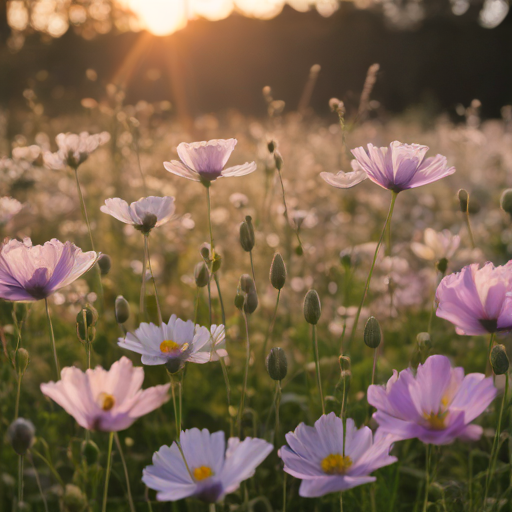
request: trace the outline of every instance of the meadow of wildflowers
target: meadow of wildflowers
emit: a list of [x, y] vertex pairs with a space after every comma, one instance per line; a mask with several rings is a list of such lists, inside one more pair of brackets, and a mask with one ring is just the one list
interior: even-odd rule
[[509, 119], [480, 122], [475, 104], [467, 109], [464, 123], [419, 115], [370, 119], [364, 105], [353, 113], [334, 99], [332, 119], [319, 119], [311, 113], [283, 113], [281, 103], [272, 99], [268, 87], [269, 115], [266, 119], [249, 118], [235, 112], [197, 117], [186, 131], [166, 103], [125, 105], [123, 92], [110, 85], [102, 102], [88, 101], [86, 113], [53, 118], [36, 109], [17, 118], [1, 113], [0, 231], [5, 239], [0, 252], [0, 432], [0, 510], [65, 511], [390, 511], [496, 511], [512, 509], [512, 430], [507, 355], [512, 327], [512, 189], [512, 127]]

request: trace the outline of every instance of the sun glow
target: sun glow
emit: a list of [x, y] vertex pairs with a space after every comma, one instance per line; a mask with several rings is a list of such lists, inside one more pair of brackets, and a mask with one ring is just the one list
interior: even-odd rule
[[123, 0], [124, 5], [130, 9], [139, 19], [142, 28], [146, 29], [153, 34], [159, 36], [165, 36], [177, 31], [186, 26], [188, 17], [185, 0]]

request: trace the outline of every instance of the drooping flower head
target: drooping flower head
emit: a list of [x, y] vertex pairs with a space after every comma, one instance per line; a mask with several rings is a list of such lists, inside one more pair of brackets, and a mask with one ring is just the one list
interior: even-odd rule
[[395, 370], [386, 386], [371, 385], [368, 389], [368, 402], [378, 410], [373, 416], [382, 432], [393, 435], [398, 439], [419, 438], [423, 443], [441, 445], [451, 443], [457, 438], [476, 440], [482, 435], [482, 427], [470, 423], [483, 413], [496, 396], [496, 389], [493, 384], [493, 378], [479, 373], [465, 375], [462, 367], [453, 368], [448, 358], [441, 355], [429, 356], [424, 365], [420, 364], [415, 376], [411, 369], [405, 369], [399, 373]]
[[0, 298], [12, 301], [36, 301], [46, 298], [58, 290], [72, 283], [86, 272], [93, 267], [97, 259], [97, 254], [92, 251], [84, 253], [76, 246], [69, 241], [64, 243], [54, 239], [42, 245], [33, 246], [30, 238], [25, 238], [23, 242], [12, 239], [2, 246], [0, 254]]
[[448, 260], [454, 255], [460, 244], [460, 237], [457, 235], [453, 235], [448, 229], [438, 232], [431, 228], [426, 228], [424, 234], [424, 244], [413, 242], [411, 246], [412, 251], [420, 258], [432, 261], [438, 261], [444, 258]]
[[115, 362], [108, 372], [99, 366], [94, 369], [88, 369], [85, 373], [75, 367], [65, 367], [61, 373], [61, 381], [45, 383], [40, 386], [43, 393], [65, 409], [77, 422], [82, 427], [89, 430], [97, 430], [110, 432], [123, 430], [129, 427], [140, 417], [156, 409], [168, 400], [168, 391], [170, 384], [156, 386], [143, 390], [141, 388], [144, 378], [144, 370], [140, 367], [134, 368], [131, 361], [123, 356], [119, 361]]
[[190, 320], [186, 322], [172, 315], [168, 323], [163, 323], [158, 326], [152, 323], [141, 323], [134, 333], [127, 333], [126, 338], [119, 338], [118, 345], [123, 348], [133, 351], [142, 355], [141, 362], [147, 365], [157, 365], [164, 364], [173, 373], [177, 371], [187, 362], [203, 364], [215, 359], [215, 353], [219, 358], [227, 355], [224, 348], [225, 342], [224, 325], [212, 325], [211, 332], [205, 327], [196, 325]]
[[351, 150], [358, 163], [372, 181], [382, 187], [397, 193], [401, 191], [429, 184], [454, 173], [455, 167], [447, 167], [446, 157], [439, 155], [425, 159], [425, 155], [430, 148], [426, 146], [415, 144], [404, 144], [394, 140], [388, 147], [378, 148], [369, 143], [366, 150], [362, 147]]
[[124, 223], [132, 225], [141, 232], [145, 233], [149, 233], [152, 228], [161, 226], [169, 220], [175, 212], [174, 197], [167, 196], [163, 197], [149, 196], [138, 200], [129, 204], [125, 201], [119, 198], [110, 198], [105, 200], [105, 204], [100, 207], [101, 212], [108, 214]]
[[340, 171], [335, 175], [328, 172], [321, 172], [320, 175], [325, 182], [334, 187], [344, 189], [352, 188], [368, 178], [368, 175], [364, 169], [362, 169], [357, 160], [352, 160], [351, 162], [352, 172], [346, 172]]
[[257, 167], [255, 162], [243, 164], [223, 169], [227, 162], [237, 143], [237, 139], [216, 139], [208, 141], [189, 143], [182, 143], [178, 145], [177, 150], [181, 162], [174, 160], [170, 162], [164, 162], [164, 166], [167, 171], [182, 177], [195, 181], [199, 181], [207, 186], [218, 178], [223, 177], [243, 176], [251, 173], [255, 171]]
[[253, 476], [256, 468], [269, 454], [273, 448], [271, 444], [261, 439], [248, 437], [241, 441], [237, 438], [230, 438], [226, 449], [224, 431], [210, 434], [208, 430], [194, 428], [181, 432], [180, 439], [183, 456], [175, 442], [171, 447], [163, 446], [153, 455], [153, 464], [144, 468], [142, 480], [148, 487], [157, 491], [157, 501], [174, 501], [192, 496], [209, 503], [214, 503], [223, 499], [225, 495], [237, 491], [241, 482]]
[[490, 261], [480, 268], [478, 262], [465, 267], [458, 273], [451, 274], [443, 278], [437, 289], [436, 298], [438, 303], [437, 316], [446, 319], [455, 325], [457, 333], [463, 335], [480, 335], [490, 333], [512, 331], [512, 260], [505, 265], [496, 267]]
[[392, 441], [391, 437], [377, 434], [374, 441], [372, 432], [369, 427], [356, 428], [353, 420], [349, 418], [346, 423], [345, 450], [343, 446], [343, 421], [333, 413], [321, 416], [315, 423], [313, 428], [302, 423], [292, 432], [285, 435], [288, 445], [281, 448], [279, 454], [284, 463], [284, 471], [293, 476], [302, 480], [299, 491], [301, 497], [318, 497], [329, 493], [344, 491], [353, 487], [375, 481], [375, 477], [369, 476], [374, 470], [396, 462], [397, 458], [389, 455]]
[[45, 165], [51, 169], [62, 170], [68, 166], [76, 170], [88, 157], [92, 153], [101, 145], [107, 143], [110, 139], [110, 134], [107, 132], [102, 132], [98, 134], [90, 134], [87, 132], [81, 132], [80, 134], [66, 133], [57, 134], [56, 141], [59, 150], [55, 153], [45, 152], [43, 157]]

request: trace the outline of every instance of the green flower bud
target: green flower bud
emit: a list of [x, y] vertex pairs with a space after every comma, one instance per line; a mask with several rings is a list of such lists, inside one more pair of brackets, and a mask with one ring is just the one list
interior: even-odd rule
[[175, 357], [168, 360], [165, 364], [165, 366], [167, 370], [170, 374], [175, 374], [179, 372], [184, 366], [184, 363], [179, 358]]
[[158, 220], [158, 219], [156, 215], [151, 213], [147, 213], [145, 216], [141, 225], [135, 225], [134, 227], [138, 230], [142, 232], [144, 234], [149, 234], [150, 232], [155, 226]]
[[302, 256], [304, 252], [302, 245], [297, 245], [294, 250], [296, 255], [298, 256]]
[[506, 352], [505, 345], [499, 344], [493, 347], [491, 352], [490, 359], [491, 365], [493, 370], [496, 375], [501, 375], [507, 373], [509, 368], [509, 360]]
[[208, 285], [209, 281], [209, 276], [208, 267], [204, 261], [199, 263], [195, 266], [194, 273], [195, 282], [197, 287], [202, 288]]
[[468, 210], [469, 198], [469, 193], [464, 189], [460, 189], [457, 194], [461, 211], [465, 214]]
[[[253, 279], [247, 274], [243, 274], [240, 279], [239, 284], [239, 291], [240, 289], [244, 298], [244, 310], [246, 314], [251, 314], [257, 309], [258, 305], [258, 298], [255, 285]], [[236, 299], [234, 300], [238, 301], [241, 299]]]
[[381, 341], [382, 335], [379, 323], [377, 319], [372, 316], [367, 321], [365, 325], [363, 338], [364, 342], [369, 348], [376, 349], [380, 345]]
[[130, 315], [130, 307], [128, 302], [123, 296], [119, 295], [116, 299], [115, 304], [115, 312], [116, 320], [118, 324], [123, 324], [129, 319]]
[[271, 153], [273, 153], [275, 151], [276, 147], [277, 146], [275, 141], [274, 140], [270, 140], [267, 144], [268, 151]]
[[222, 258], [219, 254], [215, 253], [214, 254], [212, 266], [212, 271], [214, 274], [219, 270], [220, 270], [222, 263]]
[[210, 248], [209, 244], [205, 243], [201, 246], [200, 251], [200, 253], [203, 258], [206, 261], [204, 262], [209, 262], [210, 258]]
[[234, 302], [236, 308], [240, 310], [244, 307], [245, 299], [245, 298], [244, 294], [240, 292], [236, 294]]
[[255, 242], [255, 235], [251, 216], [246, 216], [245, 221], [240, 224], [240, 243], [242, 247], [245, 252], [250, 252], [254, 248]]
[[88, 466], [90, 466], [98, 462], [100, 452], [98, 446], [93, 441], [89, 440], [87, 441], [83, 441], [81, 447], [81, 453], [85, 460]]
[[98, 319], [98, 314], [95, 308], [89, 305], [88, 305], [78, 312], [76, 319], [77, 325], [77, 335], [79, 339], [83, 342], [89, 342], [94, 339], [95, 331], [94, 326]]
[[341, 253], [340, 251], [340, 261], [343, 267], [347, 270], [351, 267], [352, 263], [352, 258], [351, 253], [346, 251], [342, 251]]
[[437, 262], [436, 266], [439, 272], [440, 272], [443, 274], [446, 272], [448, 264], [448, 260], [446, 258], [442, 258]]
[[100, 269], [100, 272], [102, 276], [103, 276], [107, 275], [110, 271], [112, 263], [111, 257], [106, 254], [101, 254], [99, 257], [97, 262]]
[[427, 332], [422, 332], [418, 334], [416, 338], [417, 342], [420, 347], [421, 348], [425, 348], [430, 349], [432, 346], [430, 334]]
[[274, 155], [275, 164], [278, 171], [281, 171], [283, 164], [283, 160], [282, 156], [278, 150], [275, 150]]
[[287, 272], [286, 267], [284, 261], [282, 257], [279, 253], [276, 253], [273, 258], [270, 269], [270, 281], [272, 285], [275, 289], [280, 290], [284, 287], [286, 280], [287, 276]]
[[25, 455], [29, 448], [32, 446], [35, 434], [35, 427], [31, 422], [22, 418], [18, 418], [10, 425], [7, 432], [9, 440], [15, 452], [19, 455]]
[[500, 200], [500, 207], [506, 212], [510, 215], [512, 215], [512, 189], [506, 189], [502, 194]]
[[15, 357], [15, 364], [18, 375], [23, 375], [29, 363], [29, 353], [25, 348], [20, 348], [16, 350]]
[[277, 381], [281, 381], [286, 377], [287, 373], [287, 360], [285, 352], [282, 348], [276, 347], [277, 348], [272, 348], [266, 359], [266, 368], [269, 375], [273, 380]]
[[305, 297], [304, 302], [303, 308], [304, 314], [306, 320], [309, 324], [316, 325], [320, 319], [321, 313], [321, 306], [320, 299], [316, 290], [309, 290]]
[[66, 484], [63, 497], [63, 501], [66, 511], [67, 512], [82, 512], [85, 508], [87, 504], [87, 499], [85, 495], [78, 486], [71, 484]]

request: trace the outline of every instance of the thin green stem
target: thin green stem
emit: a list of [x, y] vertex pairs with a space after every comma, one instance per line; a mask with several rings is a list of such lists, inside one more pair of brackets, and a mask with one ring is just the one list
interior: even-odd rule
[[222, 370], [223, 376], [225, 383], [227, 399], [228, 414], [230, 427], [230, 437], [234, 436], [233, 426], [233, 422], [231, 418], [230, 410], [231, 404], [231, 390], [229, 378], [226, 365], [224, 358], [219, 356], [219, 360]]
[[340, 492], [340, 499], [339, 497], [340, 505], [340, 512], [343, 512], [343, 494], [344, 493]]
[[224, 304], [220, 287], [219, 279], [217, 275], [217, 273], [214, 274], [214, 279], [216, 283], [217, 291], [218, 293], [221, 310], [221, 316], [223, 325], [226, 327], [226, 320]]
[[275, 410], [275, 433], [274, 440], [275, 440], [274, 444], [277, 445], [279, 440], [278, 439], [279, 434], [280, 418], [280, 407], [282, 390], [281, 389], [281, 382], [280, 380], [276, 382]]
[[431, 448], [430, 444], [426, 444], [425, 446], [426, 466], [425, 489], [423, 508], [423, 512], [426, 512], [428, 508], [428, 499], [430, 483], [430, 476], [431, 454]]
[[491, 352], [494, 344], [495, 334], [496, 333], [491, 333], [489, 338], [488, 353], [487, 361], [486, 366], [489, 365], [491, 369], [491, 373], [493, 373], [493, 371], [491, 361]]
[[102, 512], [107, 512], [107, 505], [108, 489], [111, 470], [112, 458], [112, 449], [114, 436], [114, 432], [110, 432], [109, 437], [108, 446], [107, 461], [107, 465], [105, 473], [105, 477], [104, 492], [103, 499]]
[[38, 471], [34, 463], [32, 455], [28, 452], [27, 456], [33, 468], [36, 481], [43, 503], [45, 510], [45, 512], [49, 512], [46, 498], [43, 491], [40, 480]]
[[176, 435], [176, 439], [179, 440], [181, 431], [181, 419], [179, 415], [179, 409], [178, 404], [176, 398], [175, 383], [175, 379], [173, 374], [169, 373], [171, 384], [171, 391], [174, 411], [175, 421]]
[[200, 288], [198, 287], [197, 286], [196, 291], [194, 303], [194, 324], [197, 324], [197, 320], [198, 310], [199, 300]]
[[131, 512], [135, 512], [135, 509], [131, 492], [129, 477], [128, 471], [123, 451], [121, 443], [117, 432], [115, 432], [114, 436], [117, 447], [119, 452], [123, 467], [127, 488], [127, 493], [130, 510]]
[[18, 458], [18, 504], [24, 503], [23, 502], [23, 478], [24, 468], [23, 470], [24, 464], [24, 459], [23, 455], [19, 455]]
[[471, 248], [474, 249], [476, 247], [472, 230], [470, 221], [469, 210], [469, 200], [468, 202], [468, 207], [466, 210], [465, 215], [465, 219], [467, 227], [470, 240]]
[[[281, 186], [282, 191], [282, 195], [284, 210], [284, 216], [286, 220], [289, 227], [291, 227], [289, 218], [288, 213], [287, 205], [285, 195], [284, 183], [282, 177], [281, 171], [278, 168], [278, 174]], [[302, 250], [302, 242], [300, 238], [299, 229], [300, 228], [298, 228], [294, 230], [300, 249], [301, 248]]]
[[362, 308], [366, 299], [376, 261], [378, 256], [379, 250], [386, 232], [387, 226], [390, 223], [392, 216], [397, 196], [397, 192], [392, 191], [391, 201], [387, 217], [376, 248], [369, 273], [366, 282], [362, 298], [356, 314], [352, 328], [351, 333], [348, 344], [349, 348], [354, 340], [357, 327]]
[[209, 506], [209, 512], [215, 512], [216, 510], [215, 503], [210, 503]]
[[159, 323], [160, 326], [163, 322], [160, 304], [156, 283], [151, 264], [149, 247], [149, 243], [148, 239], [149, 235], [144, 235], [145, 251], [149, 269], [153, 284], [158, 315]]
[[325, 406], [323, 393], [322, 386], [321, 375], [319, 361], [319, 356], [318, 343], [316, 329], [316, 325], [312, 324], [312, 339], [314, 351], [315, 363], [317, 382], [318, 389], [321, 403], [322, 410], [322, 414], [325, 414]]
[[286, 486], [287, 480], [287, 473], [284, 472], [283, 475], [283, 512], [286, 512], [287, 494], [287, 490]]
[[150, 498], [149, 497], [149, 489], [146, 485], [145, 490], [145, 501], [147, 502], [148, 506], [148, 508], [149, 512], [153, 512], [153, 511]]
[[250, 251], [249, 252], [250, 256], [251, 270], [252, 270], [253, 280], [255, 284], [255, 289], [256, 287], [256, 283], [255, 272], [253, 260], [252, 250]]
[[268, 341], [271, 340], [272, 335], [275, 322], [277, 314], [280, 297], [281, 290], [278, 290], [277, 298], [276, 299], [276, 303], [269, 327], [263, 346], [263, 359], [267, 358], [266, 357], [266, 353]]
[[[140, 296], [139, 311], [139, 315], [142, 322], [147, 318], [146, 305], [146, 277], [147, 261], [146, 240], [144, 243], [144, 251], [142, 273], [142, 279]], [[143, 235], [145, 240], [145, 235]]]
[[371, 384], [373, 385], [375, 381], [375, 377], [377, 361], [377, 349], [374, 349], [373, 367], [372, 371], [372, 375]]
[[45, 297], [45, 306], [47, 319], [48, 323], [53, 354], [57, 377], [57, 381], [60, 376], [60, 368], [57, 355], [56, 345], [53, 327], [49, 309], [48, 299]]
[[241, 398], [238, 415], [238, 431], [239, 437], [241, 437], [242, 423], [244, 408], [245, 397], [247, 388], [248, 377], [250, 357], [250, 349], [249, 328], [247, 315], [245, 312], [244, 308], [242, 308], [242, 312], [245, 324], [246, 336], [246, 357], [244, 377], [244, 381], [243, 385]]
[[212, 229], [211, 214], [211, 208], [210, 191], [210, 187], [209, 185], [204, 188], [206, 188], [207, 204], [207, 212], [209, 231], [210, 239], [211, 253], [211, 257], [213, 260], [214, 254], [214, 242]]

